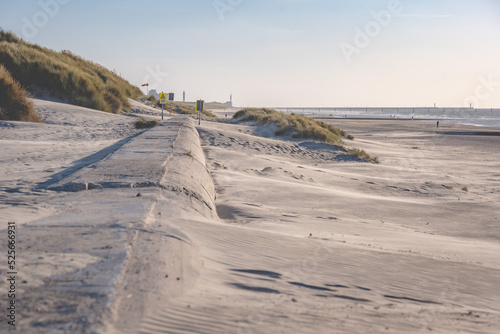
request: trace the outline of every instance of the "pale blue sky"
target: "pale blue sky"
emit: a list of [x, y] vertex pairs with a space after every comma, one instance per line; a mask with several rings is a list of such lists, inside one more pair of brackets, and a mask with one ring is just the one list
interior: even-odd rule
[[[500, 0], [223, 0], [142, 1], [68, 0], [0, 0], [0, 27], [14, 32], [29, 41], [57, 50], [67, 49], [116, 71], [136, 86], [146, 82], [160, 91], [174, 91], [178, 100], [186, 90], [188, 100], [226, 101], [232, 91], [236, 105], [253, 106], [431, 106], [462, 106], [470, 101], [477, 107], [500, 107]], [[378, 23], [373, 12], [386, 13]], [[359, 30], [368, 35], [360, 37]]]

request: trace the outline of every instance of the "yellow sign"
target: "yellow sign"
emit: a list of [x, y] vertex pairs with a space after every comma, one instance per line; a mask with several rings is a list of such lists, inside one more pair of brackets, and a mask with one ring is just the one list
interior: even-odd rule
[[199, 112], [203, 111], [204, 101], [202, 100], [198, 100], [196, 104], [196, 111]]
[[160, 93], [160, 104], [166, 104], [167, 102], [167, 94], [165, 93]]

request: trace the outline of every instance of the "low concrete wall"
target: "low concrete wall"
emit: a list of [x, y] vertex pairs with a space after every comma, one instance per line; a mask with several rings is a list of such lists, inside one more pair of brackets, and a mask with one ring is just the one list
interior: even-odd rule
[[[49, 188], [63, 195], [57, 196], [58, 213], [25, 225], [22, 230], [23, 271], [19, 279], [29, 282], [21, 287], [18, 294], [22, 297], [23, 312], [18, 330], [25, 333], [105, 332], [121, 307], [129, 307], [127, 301], [133, 302], [130, 307], [142, 307], [167, 288], [171, 291], [181, 291], [196, 280], [201, 261], [196, 249], [185, 235], [171, 226], [173, 221], [195, 219], [217, 220], [214, 183], [206, 167], [198, 133], [189, 118], [179, 117], [134, 137], [113, 153], [94, 164], [84, 167]], [[167, 281], [166, 273], [170, 274], [172, 282]]]
[[73, 192], [87, 190], [117, 188], [133, 188], [160, 187], [168, 190], [181, 192], [204, 203], [209, 210], [215, 210], [215, 189], [213, 181], [207, 169], [204, 154], [202, 150], [198, 133], [192, 120], [186, 117], [165, 122], [164, 126], [153, 128], [134, 138], [110, 155], [95, 164], [83, 168], [50, 187], [51, 190]]

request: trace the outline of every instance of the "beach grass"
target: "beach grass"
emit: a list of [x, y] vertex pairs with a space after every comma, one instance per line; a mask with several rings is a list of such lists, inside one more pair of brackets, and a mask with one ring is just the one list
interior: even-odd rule
[[114, 113], [122, 111], [130, 111], [129, 98], [135, 99], [142, 94], [139, 88], [132, 85], [115, 72], [111, 71], [100, 65], [76, 55], [66, 50], [58, 52], [24, 41], [12, 33], [0, 29], [0, 61], [21, 85], [37, 95], [48, 95], [67, 101], [76, 105]]
[[368, 162], [372, 162], [378, 164], [380, 164], [380, 161], [378, 157], [372, 157], [364, 150], [363, 150], [355, 148], [353, 149], [348, 149], [348, 151], [359, 158]]
[[160, 125], [158, 121], [157, 120], [153, 120], [139, 119], [134, 123], [134, 127], [137, 129], [143, 129], [155, 127]]
[[[172, 101], [164, 105], [164, 110], [169, 111], [171, 107], [173, 111], [173, 112], [179, 114], [186, 114], [197, 115], [194, 104], [180, 102], [176, 102]], [[216, 115], [204, 109], [201, 113], [206, 116], [211, 117], [217, 117]], [[159, 108], [161, 108], [161, 106], [158, 101], [155, 105]]]
[[17, 81], [13, 78], [8, 70], [2, 65], [0, 65], [0, 120], [22, 121], [29, 122], [42, 122], [35, 111], [34, 105], [26, 96], [26, 92]]
[[275, 133], [277, 136], [290, 135], [294, 138], [313, 139], [323, 141], [335, 145], [340, 148], [345, 149], [350, 153], [362, 160], [379, 163], [378, 158], [373, 158], [363, 150], [355, 149], [347, 149], [343, 138], [354, 140], [353, 136], [347, 134], [342, 130], [330, 124], [320, 121], [315, 120], [309, 117], [298, 115], [294, 113], [288, 114], [271, 109], [265, 108], [244, 108], [236, 113], [232, 118], [244, 121], [255, 121], [265, 126], [274, 123], [278, 126]]
[[273, 123], [277, 124], [276, 136], [291, 134], [293, 138], [305, 138], [321, 140], [336, 145], [340, 147], [344, 147], [344, 143], [341, 137], [347, 137], [346, 133], [342, 130], [324, 122], [318, 121], [311, 118], [295, 114], [286, 114], [272, 109], [264, 108], [246, 108], [237, 112], [233, 118], [244, 120], [254, 120], [262, 124], [267, 125]]

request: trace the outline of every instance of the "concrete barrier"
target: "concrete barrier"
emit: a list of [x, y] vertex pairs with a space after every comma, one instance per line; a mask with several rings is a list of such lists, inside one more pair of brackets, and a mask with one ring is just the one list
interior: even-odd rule
[[50, 216], [32, 222], [23, 226], [23, 278], [30, 284], [19, 291], [25, 306], [18, 331], [28, 333], [103, 332], [121, 309], [142, 308], [161, 294], [171, 296], [187, 288], [196, 281], [202, 262], [197, 249], [181, 231], [173, 227], [177, 221], [204, 220], [217, 221], [214, 183], [206, 167], [198, 133], [191, 119], [181, 117], [146, 131], [130, 140], [100, 161], [79, 170], [48, 188], [66, 195], [57, 197], [57, 212]]
[[198, 133], [191, 118], [184, 117], [164, 123], [164, 126], [153, 128], [134, 138], [110, 155], [95, 164], [83, 168], [50, 187], [50, 190], [74, 192], [86, 190], [117, 188], [134, 188], [157, 187], [173, 191], [181, 192], [198, 200], [205, 204], [209, 210], [215, 210], [215, 188], [211, 177], [207, 169], [204, 154], [202, 150]]

